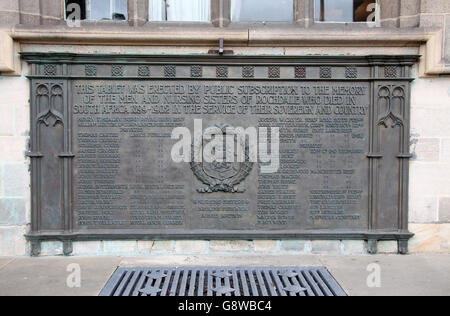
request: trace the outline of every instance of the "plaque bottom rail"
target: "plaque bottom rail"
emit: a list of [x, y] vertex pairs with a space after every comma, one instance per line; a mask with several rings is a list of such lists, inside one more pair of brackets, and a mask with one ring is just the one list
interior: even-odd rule
[[130, 240], [134, 239], [141, 240], [184, 240], [188, 239], [211, 240], [241, 240], [282, 239], [339, 240], [367, 240], [371, 239], [382, 240], [407, 240], [415, 235], [409, 232], [389, 231], [322, 231], [318, 230], [312, 231], [260, 231], [256, 232], [242, 231], [226, 231], [218, 232], [213, 230], [182, 232], [155, 231], [151, 232], [147, 231], [130, 231], [126, 230], [114, 231], [94, 231], [90, 230], [89, 232], [74, 232], [70, 233], [64, 232], [35, 232], [26, 235], [27, 239], [32, 240], [71, 240], [75, 241], [96, 240]]

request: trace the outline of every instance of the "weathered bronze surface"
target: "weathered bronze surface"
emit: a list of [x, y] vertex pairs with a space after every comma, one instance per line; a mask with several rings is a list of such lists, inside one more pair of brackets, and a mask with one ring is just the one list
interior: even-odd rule
[[[370, 252], [376, 252], [376, 241], [382, 239], [399, 240], [400, 252], [407, 252], [407, 240], [411, 237], [407, 225], [409, 134], [410, 69], [418, 56], [316, 57], [161, 57], [48, 54], [23, 54], [31, 68], [32, 113], [31, 142], [33, 209], [31, 240], [35, 254], [39, 252], [39, 242], [48, 239], [64, 240], [66, 254], [71, 253], [71, 241], [87, 239], [192, 239], [257, 238], [365, 239], [370, 241]], [[170, 138], [175, 127], [187, 127], [193, 132], [195, 119], [203, 119], [203, 127], [280, 127], [280, 169], [274, 174], [262, 174], [258, 163], [217, 164], [172, 162], [171, 149], [177, 141]]]

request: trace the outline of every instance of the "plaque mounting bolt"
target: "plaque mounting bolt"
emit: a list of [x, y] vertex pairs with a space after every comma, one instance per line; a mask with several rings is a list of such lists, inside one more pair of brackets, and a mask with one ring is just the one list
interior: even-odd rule
[[209, 50], [208, 54], [213, 55], [221, 55], [219, 56], [226, 55], [233, 55], [234, 53], [234, 51], [232, 50], [225, 50], [224, 45], [224, 38], [219, 38], [219, 48], [220, 49], [216, 50], [215, 49]]

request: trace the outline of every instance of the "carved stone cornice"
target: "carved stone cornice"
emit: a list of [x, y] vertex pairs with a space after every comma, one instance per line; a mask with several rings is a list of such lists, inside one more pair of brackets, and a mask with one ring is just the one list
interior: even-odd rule
[[420, 76], [428, 76], [450, 74], [450, 65], [445, 63], [442, 41], [443, 37], [443, 31], [437, 28], [424, 29], [420, 28], [387, 29], [383, 28], [340, 27], [326, 30], [322, 28], [299, 28], [292, 25], [267, 28], [255, 27], [240, 27], [218, 28], [206, 26], [200, 27], [191, 25], [183, 26], [145, 26], [138, 28], [126, 29], [120, 26], [104, 25], [96, 25], [88, 23], [81, 28], [69, 28], [65, 26], [44, 26], [38, 27], [16, 26], [8, 31], [9, 36], [15, 41], [20, 43], [43, 44], [78, 44], [160, 46], [187, 46], [206, 47], [217, 46], [218, 38], [224, 38], [226, 46], [249, 47], [354, 47], [394, 47], [415, 46], [419, 47], [422, 57], [420, 63]]

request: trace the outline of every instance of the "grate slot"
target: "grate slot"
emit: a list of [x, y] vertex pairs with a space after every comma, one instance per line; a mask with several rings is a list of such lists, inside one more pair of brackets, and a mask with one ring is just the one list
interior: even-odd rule
[[312, 276], [309, 271], [305, 270], [307, 271], [303, 271], [303, 275], [307, 281], [311, 286], [314, 292], [314, 296], [324, 296], [324, 295], [316, 282]]
[[322, 268], [317, 271], [326, 284], [328, 289], [333, 293], [333, 296], [345, 296], [346, 294], [339, 284], [336, 281], [331, 275], [327, 269], [326, 268]]
[[280, 279], [278, 275], [277, 271], [269, 270], [271, 272], [269, 272], [272, 276], [275, 282], [276, 288], [277, 291], [279, 295], [277, 296], [287, 296], [286, 292], [284, 291], [284, 287], [281, 280]]
[[263, 297], [267, 297], [268, 295], [268, 293], [266, 287], [265, 281], [262, 276], [260, 270], [256, 270], [256, 275], [258, 282], [259, 287]]
[[204, 269], [200, 269], [199, 276], [199, 280], [197, 292], [197, 296], [204, 296], [204, 292], [205, 278], [205, 271]]
[[137, 270], [133, 270], [133, 275], [129, 282], [125, 290], [122, 294], [121, 296], [131, 296], [134, 290], [134, 288], [136, 285], [137, 280], [141, 277], [141, 271]]
[[303, 271], [299, 270], [297, 270], [298, 274], [298, 278], [299, 278], [303, 287], [307, 289], [306, 294], [306, 296], [315, 296], [315, 295], [312, 289], [311, 290], [311, 285], [307, 282], [304, 276]]
[[132, 270], [127, 270], [123, 275], [122, 280], [117, 287], [114, 292], [115, 292], [113, 296], [122, 296], [128, 284], [130, 279], [134, 273]]
[[195, 291], [196, 287], [196, 282], [198, 274], [197, 270], [195, 269], [191, 271], [189, 286], [188, 296], [190, 297], [194, 296]]
[[326, 285], [322, 280], [315, 270], [312, 270], [311, 273], [314, 279], [317, 283], [318, 285], [321, 289], [324, 294], [324, 296], [331, 296], [333, 295], [329, 289], [328, 289]]
[[170, 292], [169, 291], [169, 296], [176, 296], [178, 287], [178, 283], [180, 275], [184, 270], [181, 270], [177, 269], [175, 273]]
[[251, 290], [252, 288], [252, 295], [255, 296], [259, 296], [259, 295], [256, 284], [254, 277], [254, 271], [252, 270], [248, 270], [247, 273], [249, 279]]
[[213, 296], [213, 293], [212, 288], [214, 287], [213, 282], [213, 277], [212, 275], [208, 270], [207, 275], [208, 284], [207, 289], [207, 296], [209, 297]]
[[132, 296], [141, 296], [140, 290], [142, 290], [144, 286], [144, 284], [146, 280], [146, 274], [147, 274], [149, 270], [147, 269], [142, 272], [136, 287], [135, 286], [135, 290], [133, 292]]
[[233, 286], [235, 290], [235, 296], [241, 296], [241, 292], [240, 288], [241, 288], [238, 275], [237, 269], [232, 269], [233, 285]]
[[267, 282], [267, 286], [270, 292], [270, 296], [278, 296], [277, 292], [276, 291], [276, 287], [274, 281], [273, 281], [269, 270], [267, 269], [265, 269], [263, 270], [264, 278]]
[[181, 283], [180, 290], [179, 288], [178, 296], [185, 296], [186, 288], [188, 280], [189, 275], [190, 277], [191, 271], [187, 270], [186, 269], [183, 273], [183, 277]]
[[245, 297], [251, 296], [250, 295], [247, 279], [246, 276], [246, 271], [244, 270], [240, 270], [238, 274], [240, 275], [241, 281], [242, 290], [244, 294]]
[[171, 269], [169, 270], [167, 270], [164, 284], [162, 288], [161, 295], [162, 296], [167, 296], [167, 294], [169, 287], [170, 286], [174, 271]]
[[192, 268], [188, 269], [180, 268], [118, 268], [99, 295], [101, 296], [206, 296], [291, 296], [345, 296], [346, 294], [326, 268], [235, 268]]

